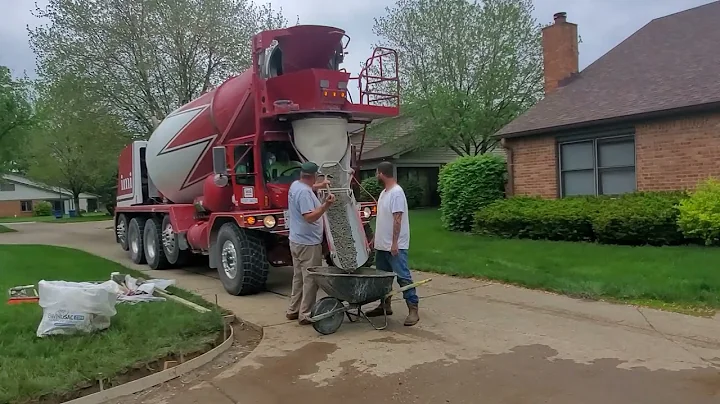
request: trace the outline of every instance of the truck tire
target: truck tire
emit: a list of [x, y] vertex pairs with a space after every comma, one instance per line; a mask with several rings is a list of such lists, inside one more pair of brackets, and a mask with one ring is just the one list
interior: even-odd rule
[[238, 296], [254, 294], [264, 290], [268, 275], [269, 265], [267, 259], [266, 250], [262, 240], [251, 232], [240, 228], [237, 224], [232, 222], [223, 224], [218, 233], [216, 250], [219, 276], [227, 293]]
[[144, 230], [146, 219], [141, 217], [136, 217], [131, 219], [128, 226], [127, 234], [127, 238], [129, 245], [130, 256], [132, 261], [137, 264], [142, 264], [146, 263], [144, 247]]
[[152, 269], [157, 270], [167, 269], [169, 265], [163, 246], [162, 233], [161, 228], [162, 223], [158, 218], [153, 218], [145, 221], [144, 232], [144, 252], [148, 266]]
[[125, 252], [129, 250], [129, 245], [127, 236], [128, 230], [128, 218], [123, 214], [119, 214], [116, 225], [116, 231], [117, 241]]
[[165, 215], [162, 222], [162, 244], [166, 258], [169, 264], [176, 267], [181, 267], [185, 265], [190, 254], [188, 250], [180, 250], [177, 235], [173, 230], [170, 217], [169, 215]]

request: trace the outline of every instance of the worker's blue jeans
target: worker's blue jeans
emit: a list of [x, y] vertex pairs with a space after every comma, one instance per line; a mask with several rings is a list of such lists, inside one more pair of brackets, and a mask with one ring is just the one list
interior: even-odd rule
[[[412, 276], [408, 266], [408, 250], [398, 250], [398, 255], [394, 256], [388, 251], [376, 250], [375, 263], [377, 269], [389, 272], [394, 272], [397, 277], [398, 284], [403, 287], [413, 283]], [[419, 302], [415, 287], [403, 292], [403, 297], [408, 304], [417, 305]]]

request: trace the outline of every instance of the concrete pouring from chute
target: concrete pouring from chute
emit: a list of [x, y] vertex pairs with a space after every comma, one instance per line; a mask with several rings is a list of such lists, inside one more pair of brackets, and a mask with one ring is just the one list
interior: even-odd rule
[[[345, 216], [348, 223], [330, 223], [332, 220], [324, 220], [331, 258], [334, 265], [348, 272], [352, 272], [367, 262], [369, 258], [369, 252], [364, 229], [358, 210], [357, 203], [351, 188], [352, 173], [351, 166], [351, 145], [348, 132], [348, 120], [342, 117], [311, 117], [292, 121], [294, 140], [293, 144], [301, 158], [316, 163], [320, 168], [320, 173], [332, 175], [329, 192], [336, 194], [346, 194], [348, 198], [338, 198], [336, 204], [344, 203]], [[340, 258], [339, 254], [355, 254], [355, 268], [345, 266]], [[352, 239], [349, 239], [339, 232], [351, 231]]]

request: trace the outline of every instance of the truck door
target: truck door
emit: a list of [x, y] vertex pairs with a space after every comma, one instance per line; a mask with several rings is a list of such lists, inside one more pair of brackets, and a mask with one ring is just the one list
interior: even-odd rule
[[233, 156], [233, 168], [232, 173], [234, 194], [237, 204], [240, 208], [255, 209], [259, 207], [259, 200], [256, 190], [256, 186], [259, 179], [255, 169], [255, 159], [254, 146], [251, 144], [234, 145]]

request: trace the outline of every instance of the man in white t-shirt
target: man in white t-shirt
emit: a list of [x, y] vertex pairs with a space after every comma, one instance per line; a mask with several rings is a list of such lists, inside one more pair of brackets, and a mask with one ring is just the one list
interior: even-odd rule
[[[394, 177], [394, 168], [392, 163], [386, 161], [380, 163], [377, 168], [377, 178], [384, 187], [378, 200], [374, 246], [376, 250], [375, 261], [377, 269], [396, 273], [398, 284], [402, 287], [413, 283], [412, 276], [408, 266], [408, 254], [410, 235], [409, 226], [408, 207], [405, 193]], [[404, 323], [407, 326], [414, 326], [419, 320], [418, 307], [419, 299], [416, 293], [416, 289], [412, 288], [402, 293], [407, 304], [409, 313]], [[391, 303], [391, 298], [387, 298], [376, 308], [366, 313], [368, 317], [382, 316], [383, 313], [392, 314]]]

